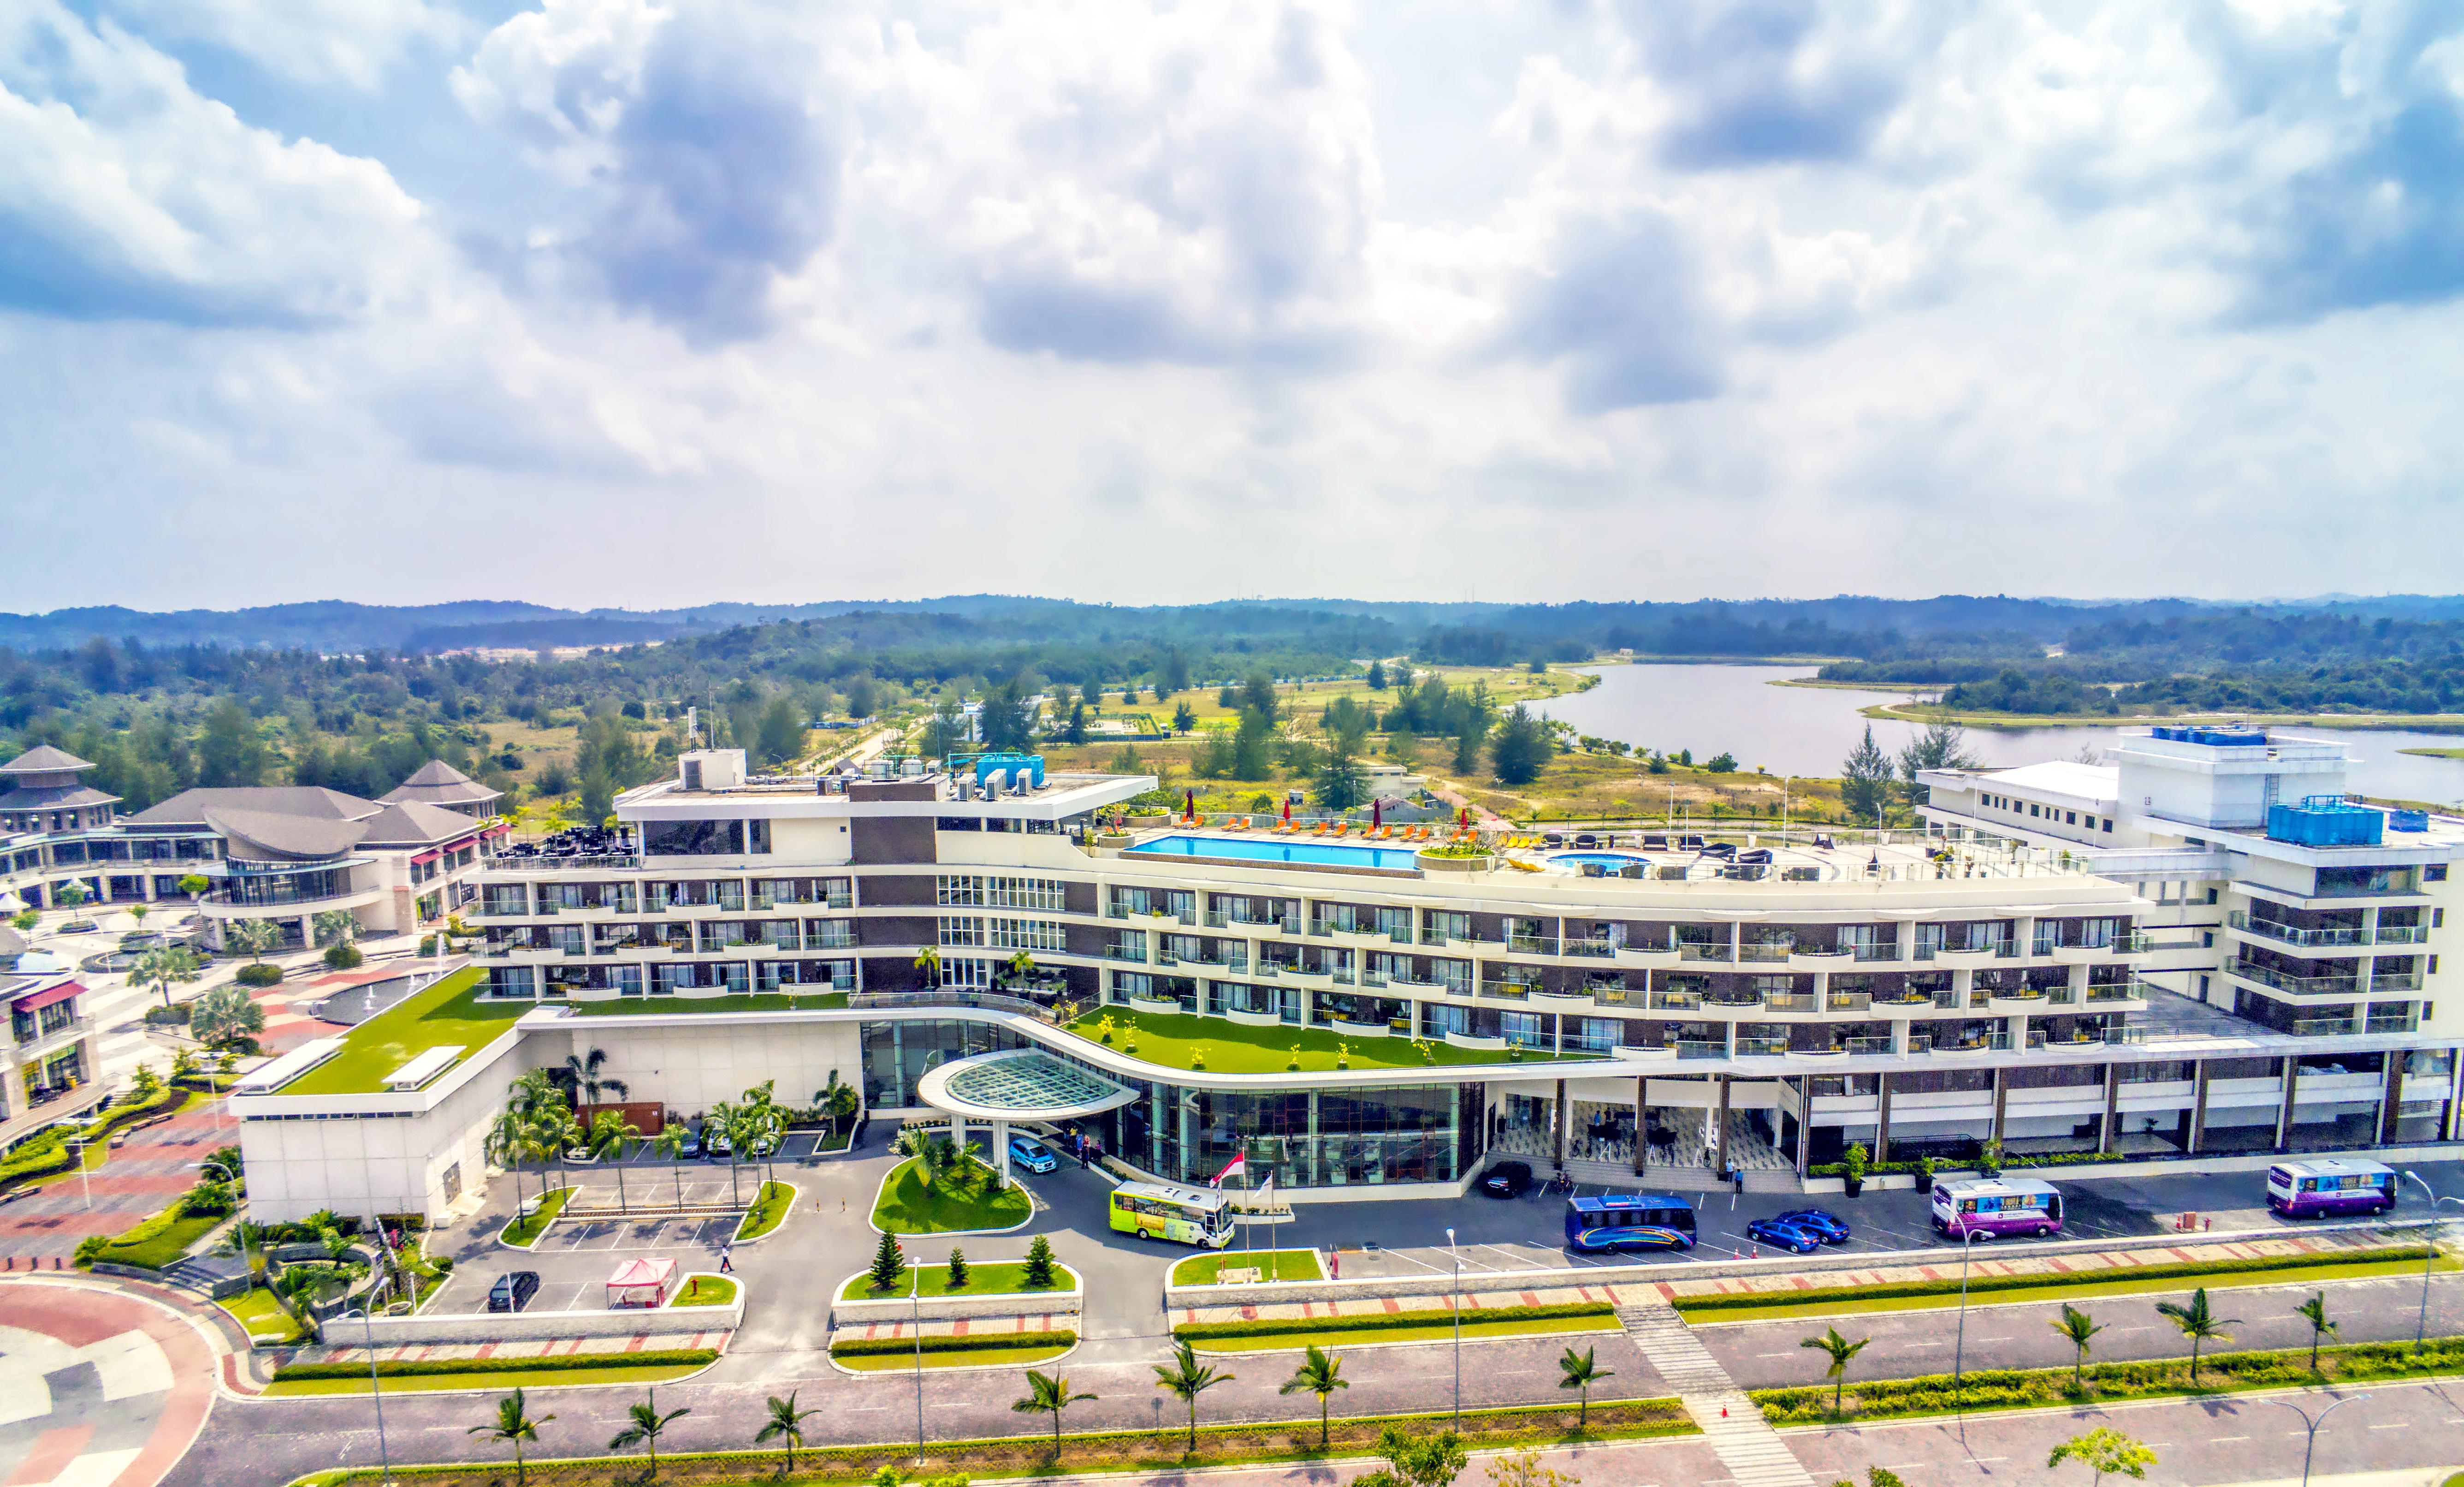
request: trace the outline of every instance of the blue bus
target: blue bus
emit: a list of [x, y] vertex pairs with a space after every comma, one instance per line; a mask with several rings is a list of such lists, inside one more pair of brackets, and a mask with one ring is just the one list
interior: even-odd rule
[[1582, 1253], [1656, 1249], [1691, 1251], [1696, 1242], [1695, 1213], [1687, 1197], [1677, 1193], [1651, 1193], [1570, 1198], [1564, 1226], [1567, 1247]]

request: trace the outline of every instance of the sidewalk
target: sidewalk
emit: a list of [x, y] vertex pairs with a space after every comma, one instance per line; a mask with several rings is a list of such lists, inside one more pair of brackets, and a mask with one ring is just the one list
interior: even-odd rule
[[[1509, 1291], [1468, 1285], [1460, 1294], [1466, 1309], [1604, 1301], [1618, 1306], [1671, 1302], [1689, 1296], [1768, 1293], [1881, 1285], [1958, 1278], [1958, 1264], [1881, 1264], [1870, 1269], [1772, 1274], [1681, 1280], [1533, 1286]], [[2134, 1249], [2054, 1254], [1975, 1255], [1969, 1276], [1979, 1287], [1997, 1277], [2057, 1274], [2093, 1276], [2110, 1272], [2117, 1279], [2141, 1267], [2313, 1254], [2381, 1247], [2381, 1242], [2359, 1232], [2293, 1233], [2257, 1240], [2166, 1243], [2158, 1239]], [[1175, 1323], [1265, 1319], [1301, 1320], [1425, 1311], [1441, 1318], [1449, 1311], [1449, 1297], [1443, 1294], [1258, 1305], [1181, 1308], [1173, 1313]], [[1566, 1271], [1571, 1281], [1584, 1273]]]
[[919, 1331], [925, 1337], [961, 1337], [1006, 1333], [1027, 1333], [1081, 1330], [1081, 1318], [1072, 1312], [1048, 1314], [924, 1321], [918, 1329], [906, 1322], [878, 1323], [835, 1328], [830, 1335], [831, 1341], [893, 1339], [911, 1337]]
[[[394, 1362], [459, 1359], [504, 1359], [557, 1356], [610, 1355], [611, 1359], [629, 1353], [675, 1349], [715, 1348], [723, 1351], [733, 1333], [725, 1329], [691, 1334], [639, 1335], [627, 1338], [555, 1339], [498, 1343], [385, 1346], [375, 1350], [379, 1362]], [[309, 1346], [287, 1350], [283, 1363], [367, 1363], [370, 1351], [363, 1346]], [[329, 1336], [346, 1332], [348, 1323], [329, 1325]]]

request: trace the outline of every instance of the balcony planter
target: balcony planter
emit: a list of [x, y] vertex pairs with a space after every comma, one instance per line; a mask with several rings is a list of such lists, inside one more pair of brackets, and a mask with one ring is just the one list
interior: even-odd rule
[[615, 988], [598, 988], [578, 987], [568, 989], [567, 1000], [574, 1002], [605, 1002], [617, 1000], [621, 993]]
[[1256, 1028], [1275, 1027], [1282, 1024], [1281, 1014], [1273, 1011], [1227, 1010], [1222, 1014], [1226, 1020], [1238, 1026]]
[[1850, 951], [1817, 951], [1794, 950], [1787, 957], [1787, 964], [1792, 970], [1814, 971], [1837, 970], [1855, 963]]
[[1177, 1015], [1183, 1011], [1181, 1004], [1176, 1000], [1155, 1000], [1132, 996], [1127, 999], [1127, 1004], [1132, 1010], [1150, 1015]]
[[1443, 873], [1483, 873], [1488, 871], [1493, 861], [1492, 854], [1485, 853], [1470, 854], [1434, 854], [1426, 851], [1416, 854], [1416, 863], [1423, 872]]
[[1938, 947], [1933, 951], [1933, 960], [1937, 965], [1950, 968], [1980, 968], [1991, 965], [1998, 957], [1998, 952], [1991, 947], [1979, 949], [1960, 949]]
[[1674, 966], [1680, 963], [1681, 953], [1676, 948], [1625, 946], [1617, 949], [1614, 957], [1615, 963], [1621, 966], [1636, 968], [1657, 968]]
[[1844, 1060], [1849, 1056], [1846, 1048], [1803, 1049], [1790, 1048], [1784, 1055], [1792, 1060], [1821, 1061]]
[[1590, 993], [1566, 993], [1534, 990], [1526, 1000], [1534, 1007], [1561, 1010], [1590, 1010], [1597, 1005]]
[[737, 994], [724, 986], [717, 987], [696, 987], [676, 988], [672, 994], [685, 999], [717, 999]]
[[1350, 1036], [1368, 1037], [1384, 1037], [1390, 1034], [1391, 1027], [1389, 1023], [1367, 1023], [1329, 1017], [1323, 1025], [1331, 1031]]
[[1449, 1031], [1443, 1033], [1443, 1041], [1450, 1046], [1470, 1051], [1504, 1052], [1507, 1046], [1506, 1038], [1502, 1035], [1485, 1037]]
[[1100, 849], [1125, 849], [1133, 844], [1134, 838], [1130, 832], [1097, 832], [1094, 837], [1094, 845]]
[[1612, 1050], [1612, 1056], [1617, 1059], [1629, 1061], [1643, 1060], [1672, 1060], [1677, 1056], [1675, 1049], [1666, 1045], [1648, 1047], [1618, 1045]]

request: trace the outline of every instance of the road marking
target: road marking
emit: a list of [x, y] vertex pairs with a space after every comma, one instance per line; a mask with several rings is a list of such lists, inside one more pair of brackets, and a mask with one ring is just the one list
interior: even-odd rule
[[2392, 1423], [2369, 1426], [2368, 1429], [2376, 1431], [2412, 1428], [2412, 1422], [2396, 1422]]
[[2226, 1436], [2211, 1437], [2211, 1443], [2220, 1443], [2245, 1441], [2252, 1438], [2246, 1435]]

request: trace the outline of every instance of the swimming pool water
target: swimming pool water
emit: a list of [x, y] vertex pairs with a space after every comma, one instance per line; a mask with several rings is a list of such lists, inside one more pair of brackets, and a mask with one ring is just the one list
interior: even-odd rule
[[1134, 855], [1175, 855], [1252, 861], [1265, 864], [1294, 863], [1406, 871], [1417, 868], [1415, 850], [1290, 840], [1174, 835], [1148, 842], [1129, 850]]
[[1634, 865], [1650, 866], [1652, 861], [1649, 857], [1619, 853], [1596, 853], [1578, 852], [1554, 854], [1550, 858], [1551, 862], [1576, 866], [1596, 865], [1613, 870]]

